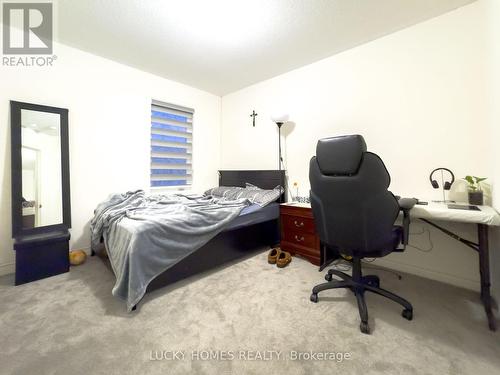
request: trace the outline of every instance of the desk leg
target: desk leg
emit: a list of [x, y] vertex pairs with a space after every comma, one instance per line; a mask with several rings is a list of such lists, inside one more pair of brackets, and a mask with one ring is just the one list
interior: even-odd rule
[[496, 331], [496, 324], [491, 305], [490, 284], [489, 254], [488, 226], [483, 224], [478, 224], [479, 257], [480, 274], [481, 282], [481, 297], [487, 317], [490, 330], [492, 331]]

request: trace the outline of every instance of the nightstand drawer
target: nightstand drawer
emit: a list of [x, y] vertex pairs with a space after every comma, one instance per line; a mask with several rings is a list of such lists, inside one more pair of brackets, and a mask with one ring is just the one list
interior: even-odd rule
[[290, 243], [304, 247], [309, 248], [315, 248], [317, 241], [315, 234], [306, 233], [298, 230], [285, 229], [284, 234], [284, 240]]
[[282, 215], [282, 224], [284, 228], [285, 232], [294, 232], [296, 231], [304, 233], [315, 234], [315, 225], [313, 219], [297, 216]]

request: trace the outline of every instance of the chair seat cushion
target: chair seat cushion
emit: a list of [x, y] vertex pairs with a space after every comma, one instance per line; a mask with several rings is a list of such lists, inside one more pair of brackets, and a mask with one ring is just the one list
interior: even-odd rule
[[403, 227], [399, 226], [394, 226], [392, 230], [391, 237], [392, 240], [391, 243], [392, 246], [385, 249], [375, 251], [371, 252], [364, 252], [360, 254], [356, 254], [356, 255], [369, 258], [382, 257], [387, 255], [392, 252], [397, 251], [398, 246], [400, 245], [403, 239]]

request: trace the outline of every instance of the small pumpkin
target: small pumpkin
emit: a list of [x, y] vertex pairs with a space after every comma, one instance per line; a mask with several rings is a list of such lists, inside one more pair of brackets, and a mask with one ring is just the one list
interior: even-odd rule
[[75, 266], [83, 264], [86, 260], [87, 255], [86, 255], [85, 251], [81, 250], [71, 250], [69, 254], [70, 264], [73, 266]]

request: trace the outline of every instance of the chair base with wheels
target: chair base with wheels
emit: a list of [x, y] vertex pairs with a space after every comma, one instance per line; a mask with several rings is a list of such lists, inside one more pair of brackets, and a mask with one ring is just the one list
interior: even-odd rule
[[[403, 307], [402, 316], [408, 320], [412, 320], [413, 316], [413, 307], [407, 300], [384, 289], [380, 288], [380, 281], [377, 275], [371, 275], [363, 276], [361, 268], [361, 259], [357, 257], [353, 258], [352, 276], [340, 271], [330, 269], [325, 276], [327, 282], [317, 285], [312, 289], [312, 293], [310, 297], [311, 302], [318, 303], [318, 293], [324, 290], [330, 289], [349, 288], [356, 296], [361, 321], [360, 326], [361, 333], [370, 334], [370, 328], [368, 322], [368, 312], [364, 296], [365, 292], [368, 291], [385, 297], [399, 304]], [[333, 279], [333, 275], [337, 276], [341, 280]]]

